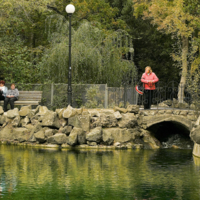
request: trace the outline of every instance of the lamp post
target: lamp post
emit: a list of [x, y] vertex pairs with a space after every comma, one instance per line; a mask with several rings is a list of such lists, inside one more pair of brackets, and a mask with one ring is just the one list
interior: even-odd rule
[[75, 9], [74, 5], [70, 4], [68, 5], [67, 5], [65, 9], [69, 16], [69, 58], [68, 79], [68, 105], [72, 105], [72, 93], [71, 78], [71, 19], [72, 15], [75, 11]]

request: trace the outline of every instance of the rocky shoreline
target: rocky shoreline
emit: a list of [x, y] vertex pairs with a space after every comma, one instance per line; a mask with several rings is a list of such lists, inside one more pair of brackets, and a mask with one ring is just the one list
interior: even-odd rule
[[5, 113], [3, 111], [2, 107], [0, 107], [0, 144], [11, 144], [15, 145], [48, 148], [69, 149], [73, 148], [80, 149], [78, 148], [91, 149], [95, 148], [102, 149], [157, 149], [161, 147], [160, 143], [151, 132], [140, 127], [140, 120], [141, 112], [137, 105], [128, 105], [126, 109], [117, 107], [113, 109], [76, 109], [69, 106], [66, 108], [58, 109], [54, 112], [49, 110], [44, 106], [39, 106], [35, 109], [33, 109], [29, 106], [24, 106], [19, 110], [16, 108]]

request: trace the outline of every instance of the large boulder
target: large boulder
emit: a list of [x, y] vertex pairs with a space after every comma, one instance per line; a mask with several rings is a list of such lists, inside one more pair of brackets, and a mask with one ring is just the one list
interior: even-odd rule
[[196, 127], [198, 128], [193, 128], [190, 133], [190, 136], [193, 141], [198, 144], [200, 144], [200, 126]]
[[15, 117], [12, 121], [13, 128], [14, 127], [15, 127], [19, 126], [20, 122], [21, 119], [19, 115]]
[[20, 122], [22, 127], [23, 127], [27, 126], [30, 121], [29, 117], [27, 115], [25, 118], [20, 121], [22, 122]]
[[34, 136], [39, 143], [43, 143], [47, 141], [46, 140], [45, 134], [43, 130], [39, 131], [38, 132], [34, 134]]
[[3, 125], [6, 121], [6, 116], [4, 115], [0, 115], [0, 124]]
[[36, 142], [36, 138], [35, 138], [34, 134], [42, 130], [42, 126], [41, 123], [36, 123], [38, 124], [34, 125], [33, 129], [31, 131], [30, 136], [28, 140], [30, 142]]
[[22, 117], [24, 117], [28, 115], [31, 111], [31, 106], [25, 106], [21, 107], [21, 108], [19, 112], [19, 115]]
[[[48, 108], [46, 106], [40, 106], [38, 108], [37, 111], [34, 111], [38, 113], [36, 115], [42, 116], [42, 115], [45, 115], [48, 110]], [[39, 112], [38, 111], [39, 111]]]
[[88, 115], [77, 115], [73, 117], [70, 117], [68, 120], [68, 125], [70, 125], [77, 128], [82, 128], [84, 132], [89, 132], [90, 128], [90, 116]]
[[137, 119], [134, 113], [125, 113], [127, 114], [122, 114], [122, 118], [123, 119], [119, 120], [118, 124], [120, 128], [134, 128], [137, 124]]
[[63, 112], [63, 118], [69, 118], [75, 116], [77, 114], [76, 109], [75, 109], [69, 105], [68, 106]]
[[84, 144], [86, 143], [86, 135], [84, 131], [80, 128], [78, 128], [74, 127], [73, 130], [72, 129], [70, 136], [72, 134], [73, 135], [77, 134], [77, 140], [78, 144], [81, 144], [79, 145]]
[[115, 113], [100, 113], [100, 117], [96, 118], [93, 117], [92, 120], [93, 118], [93, 123], [90, 125], [93, 127], [98, 127], [100, 126], [104, 128], [116, 127], [117, 125], [117, 120], [114, 114]]
[[117, 112], [114, 112], [114, 117], [117, 119], [121, 119], [122, 117], [122, 116], [119, 111], [115, 111]]
[[130, 113], [138, 114], [139, 112], [139, 106], [137, 105], [128, 105], [127, 107], [127, 111]]
[[146, 130], [143, 130], [141, 134], [139, 135], [142, 136], [143, 141], [149, 145], [148, 147], [149, 149], [149, 147], [153, 149], [157, 149], [161, 147], [161, 145], [159, 141], [151, 134], [152, 133]]
[[102, 138], [104, 143], [107, 145], [112, 145], [114, 141], [114, 137], [113, 139], [112, 134], [109, 130], [108, 128], [107, 130], [103, 130], [103, 134]]
[[13, 119], [14, 118], [17, 116], [19, 116], [19, 113], [18, 108], [15, 108], [12, 110], [7, 111], [7, 118]]
[[92, 142], [100, 143], [102, 139], [102, 128], [100, 127], [96, 127], [96, 128], [90, 131], [86, 136], [86, 140]]
[[48, 138], [47, 142], [52, 144], [56, 144], [61, 145], [67, 142], [67, 136], [66, 135], [61, 133], [58, 133]]
[[61, 127], [59, 130], [59, 132], [66, 134], [68, 136], [71, 132], [73, 128], [71, 127], [73, 126], [64, 126], [66, 127]]
[[119, 111], [121, 113], [127, 113], [127, 109], [123, 108], [120, 108], [116, 106], [114, 108], [115, 113], [117, 111]]
[[114, 142], [124, 143], [127, 142], [132, 141], [133, 137], [132, 133], [129, 129], [123, 128], [125, 129], [117, 128], [113, 128], [111, 129], [106, 129], [102, 131], [105, 133], [106, 133], [110, 132], [114, 140]]
[[30, 130], [29, 130], [26, 128], [17, 128], [13, 129], [13, 139], [19, 141], [21, 144], [21, 142], [25, 142], [29, 139], [30, 135]]
[[44, 131], [45, 137], [48, 137], [46, 138], [53, 136], [55, 133], [56, 135], [57, 130], [55, 129], [48, 129]]
[[59, 128], [61, 127], [61, 125], [59, 121], [59, 119], [56, 112], [51, 111], [47, 111], [44, 116], [42, 120], [42, 126], [52, 127]]
[[69, 136], [68, 139], [67, 143], [72, 146], [75, 146], [77, 144], [78, 140], [78, 135], [76, 131], [72, 132], [74, 131], [72, 131]]
[[11, 126], [7, 126], [3, 128], [0, 132], [0, 139], [3, 140], [13, 140], [13, 130]]

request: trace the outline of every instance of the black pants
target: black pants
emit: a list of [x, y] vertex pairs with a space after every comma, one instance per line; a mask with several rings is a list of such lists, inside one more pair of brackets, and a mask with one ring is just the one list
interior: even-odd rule
[[9, 102], [10, 104], [11, 109], [14, 109], [14, 101], [18, 100], [17, 99], [16, 97], [8, 98], [6, 97], [4, 101], [4, 112], [8, 111], [7, 110], [7, 106]]
[[0, 95], [0, 101], [4, 100], [6, 98], [4, 96]]
[[151, 107], [153, 96], [153, 90], [144, 90], [144, 109], [150, 109]]

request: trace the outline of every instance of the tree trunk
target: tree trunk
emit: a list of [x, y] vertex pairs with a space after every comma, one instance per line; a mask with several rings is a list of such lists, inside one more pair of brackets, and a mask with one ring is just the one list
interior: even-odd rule
[[181, 41], [182, 39], [182, 71], [180, 83], [179, 82], [178, 98], [179, 103], [183, 103], [184, 99], [184, 92], [186, 83], [187, 73], [187, 64], [188, 48], [188, 38], [183, 36], [182, 35]]

